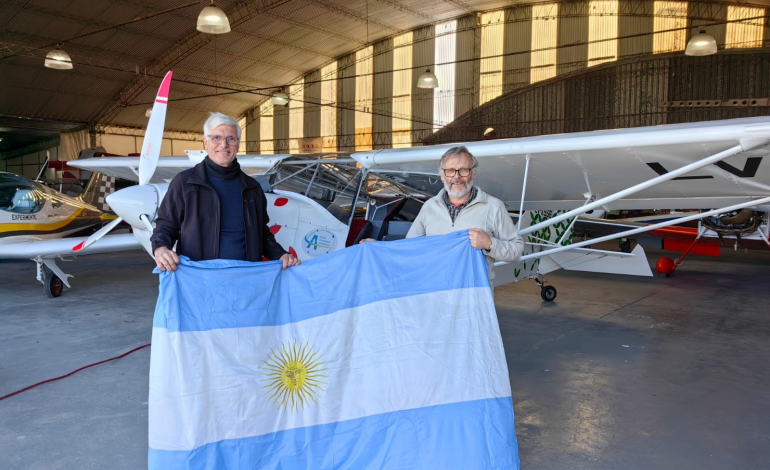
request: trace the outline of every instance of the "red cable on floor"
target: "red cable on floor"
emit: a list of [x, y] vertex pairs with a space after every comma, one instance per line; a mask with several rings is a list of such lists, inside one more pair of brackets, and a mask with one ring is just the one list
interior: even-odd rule
[[108, 362], [119, 359], [128, 355], [134, 352], [142, 349], [147, 347], [151, 345], [151, 343], [146, 344], [131, 350], [121, 355], [105, 360], [82, 367], [65, 375], [40, 382], [27, 387], [22, 389], [0, 397], [0, 401], [13, 396], [21, 393], [43, 384], [59, 380], [70, 376], [78, 372], [91, 367]]

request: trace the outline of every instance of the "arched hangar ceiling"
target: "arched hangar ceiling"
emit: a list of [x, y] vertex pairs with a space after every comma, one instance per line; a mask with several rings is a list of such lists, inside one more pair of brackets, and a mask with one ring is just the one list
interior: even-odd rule
[[[153, 99], [161, 76], [169, 69], [175, 73], [166, 125], [167, 130], [199, 132], [208, 111], [215, 110], [237, 116], [266, 98], [264, 88], [285, 85], [340, 56], [379, 39], [423, 25], [461, 16], [472, 12], [503, 7], [511, 2], [498, 0], [438, 0], [432, 3], [416, 0], [288, 0], [216, 1], [229, 17], [233, 32], [214, 36], [195, 31], [197, 16], [208, 1], [194, 2], [187, 0], [3, 0], [0, 12], [0, 130], [40, 127], [41, 122], [77, 127], [93, 123], [134, 127], [146, 126], [145, 111]], [[74, 70], [64, 71], [43, 68], [44, 55], [59, 42], [73, 60]], [[223, 95], [222, 92], [251, 90]]]

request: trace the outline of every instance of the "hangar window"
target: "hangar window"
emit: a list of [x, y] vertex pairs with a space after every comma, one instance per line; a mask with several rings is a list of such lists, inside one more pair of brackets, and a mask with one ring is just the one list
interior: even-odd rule
[[[725, 48], [757, 48], [762, 46], [764, 18], [760, 18], [752, 20], [727, 23]], [[758, 8], [738, 6], [728, 6], [728, 12], [727, 17], [728, 21], [749, 18], [755, 18], [764, 16], [765, 12], [763, 8]]]
[[456, 40], [457, 20], [435, 25], [435, 60], [436, 66], [434, 72], [438, 79], [439, 87], [434, 89], [434, 130], [438, 130], [454, 120], [455, 80]]
[[355, 149], [358, 151], [372, 149], [372, 116], [371, 112], [373, 91], [373, 47], [370, 46], [356, 52], [356, 89], [355, 98], [356, 102], [355, 121]]
[[[247, 141], [246, 128], [247, 128], [246, 117], [244, 116], [238, 121], [241, 132], [241, 139], [239, 144], [239, 148], [238, 153], [246, 153], [246, 145]], [[174, 154], [172, 149], [171, 155], [175, 155]], [[172, 141], [172, 147], [173, 145], [173, 139]]]
[[[686, 45], [686, 29], [681, 29], [687, 27], [687, 22], [688, 2], [674, 1], [654, 1], [654, 20], [653, 53], [661, 53], [684, 50]], [[677, 31], [659, 32], [672, 29], [678, 29]]]
[[501, 95], [502, 91], [502, 80], [505, 12], [501, 10], [482, 14], [481, 19], [481, 47], [479, 105], [483, 104]]
[[532, 51], [531, 60], [531, 72], [530, 79], [531, 83], [537, 82], [554, 77], [556, 75], [558, 18], [558, 4], [552, 3], [550, 4], [541, 4], [532, 6], [532, 34], [531, 47]]
[[260, 105], [260, 115], [259, 120], [260, 124], [260, 154], [274, 154], [274, 149], [273, 106], [268, 99]]
[[328, 105], [321, 108], [321, 134], [323, 137], [323, 151], [337, 151], [337, 110], [335, 106], [337, 105], [337, 62], [334, 61], [321, 69], [321, 102]]
[[411, 146], [412, 91], [412, 72], [413, 58], [412, 51], [413, 33], [409, 32], [398, 36], [394, 37], [393, 70], [392, 108], [393, 112], [392, 125], [392, 148]]
[[10, 174], [0, 174], [0, 209], [15, 213], [26, 214], [35, 213], [41, 210], [45, 203], [45, 192], [43, 188], [38, 185], [33, 183], [26, 179]]
[[589, 48], [588, 52], [589, 56], [588, 67], [606, 62], [617, 60], [618, 48], [618, 0], [594, 0], [589, 3]]
[[304, 77], [297, 82], [289, 87], [289, 128], [290, 150], [293, 153], [298, 153], [301, 147], [299, 140], [304, 136]]

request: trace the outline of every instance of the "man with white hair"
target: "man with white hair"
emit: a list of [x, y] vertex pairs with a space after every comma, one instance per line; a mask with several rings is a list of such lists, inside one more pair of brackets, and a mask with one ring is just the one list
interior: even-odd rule
[[[284, 268], [300, 264], [298, 259], [284, 250], [277, 242], [268, 227], [267, 201], [259, 183], [241, 171], [236, 155], [241, 135], [241, 128], [234, 119], [221, 113], [212, 113], [204, 125], [204, 135], [203, 144], [208, 156], [193, 168], [179, 173], [171, 182], [159, 209], [155, 227], [151, 240], [157, 267], [162, 270], [175, 271], [179, 262], [179, 255], [184, 255], [194, 261], [214, 259], [228, 259], [250, 261], [262, 261], [263, 257], [273, 260], [281, 259]], [[171, 250], [176, 242], [176, 252]]]
[[514, 262], [520, 260], [524, 247], [523, 239], [519, 236], [518, 231], [502, 201], [485, 193], [473, 184], [477, 174], [478, 161], [463, 145], [449, 149], [443, 155], [439, 163], [439, 173], [445, 188], [434, 197], [426, 201], [407, 234], [406, 239], [421, 236], [441, 235], [461, 230], [468, 230], [471, 245], [475, 248], [483, 250], [489, 267], [488, 272], [491, 284], [494, 285], [494, 261]]

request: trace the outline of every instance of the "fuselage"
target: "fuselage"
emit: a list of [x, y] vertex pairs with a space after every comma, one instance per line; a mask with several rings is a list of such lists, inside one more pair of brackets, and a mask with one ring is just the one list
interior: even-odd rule
[[93, 206], [75, 198], [70, 197], [27, 178], [10, 173], [0, 172], [0, 243], [19, 237], [40, 239], [59, 238], [98, 228], [102, 223], [103, 213]]

